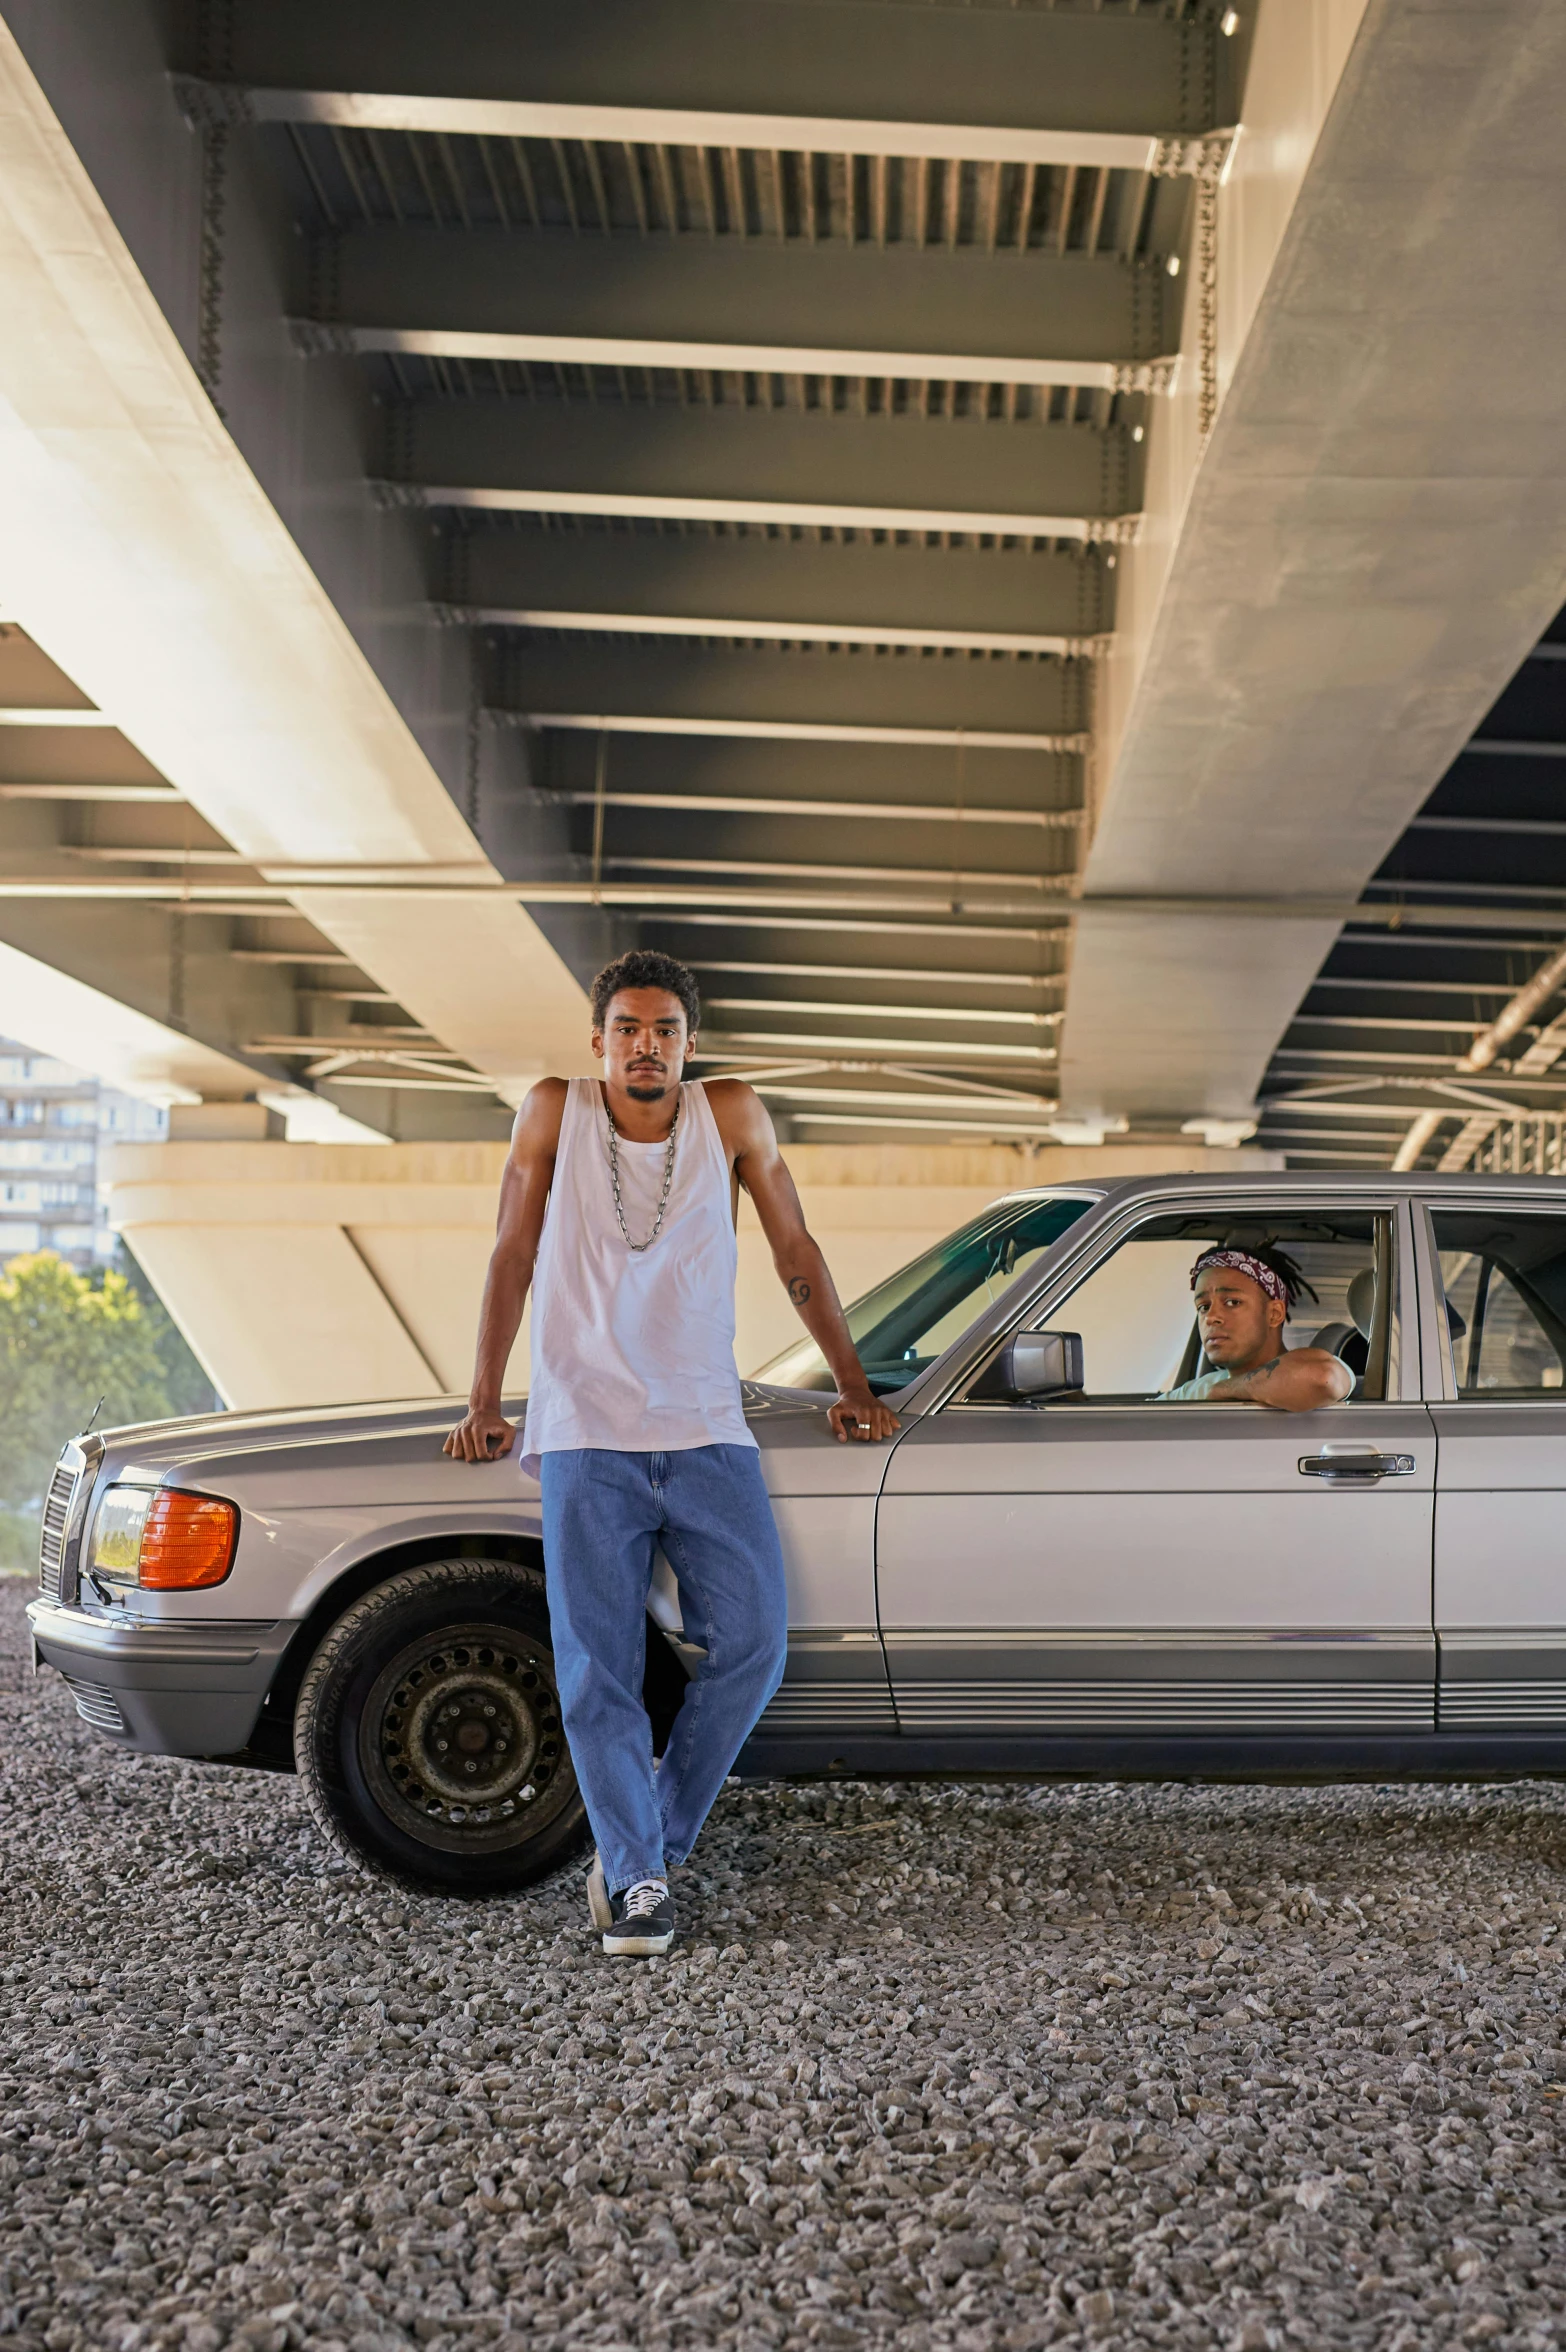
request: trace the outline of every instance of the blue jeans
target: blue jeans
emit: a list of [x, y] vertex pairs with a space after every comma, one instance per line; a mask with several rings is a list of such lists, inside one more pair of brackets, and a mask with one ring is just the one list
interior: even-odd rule
[[[757, 1453], [746, 1446], [716, 1444], [692, 1449], [646, 1453], [591, 1449], [545, 1452], [540, 1462], [547, 1591], [558, 1689], [567, 1739], [610, 1891], [617, 1892], [685, 1860], [740, 1749], [783, 1676], [788, 1611], [781, 1551]], [[656, 1550], [661, 1545], [678, 1582], [685, 1638], [705, 1651], [687, 1688], [658, 1770], [642, 1691], [647, 1633], [646, 1604]]]

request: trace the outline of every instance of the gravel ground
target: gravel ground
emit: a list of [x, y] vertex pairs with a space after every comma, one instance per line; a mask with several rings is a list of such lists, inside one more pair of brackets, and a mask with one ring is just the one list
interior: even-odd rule
[[0, 2340], [8, 2349], [507, 2347], [1033, 2347], [1536, 2346], [1566, 2341], [1559, 2037], [1566, 1796], [1554, 1786], [1326, 1790], [918, 1785], [729, 1789], [680, 1892], [688, 1936], [666, 1962], [606, 1962], [587, 1937], [575, 1869], [531, 1895], [478, 1908], [402, 1894], [345, 1869], [323, 1846], [290, 1779], [123, 1755], [78, 1724], [58, 1679], [32, 1683], [20, 1658], [21, 1581], [0, 1583], [0, 1775], [9, 1839], [0, 1903], [8, 2029], [0, 2053]]

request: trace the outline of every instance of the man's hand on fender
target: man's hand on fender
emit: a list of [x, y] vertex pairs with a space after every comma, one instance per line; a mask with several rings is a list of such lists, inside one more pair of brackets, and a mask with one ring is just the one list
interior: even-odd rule
[[894, 1435], [900, 1427], [899, 1418], [866, 1386], [846, 1386], [829, 1409], [828, 1418], [835, 1438], [840, 1442], [856, 1441], [863, 1442], [883, 1441]]
[[449, 1456], [469, 1463], [496, 1459], [511, 1452], [516, 1433], [516, 1425], [510, 1423], [498, 1409], [470, 1407], [462, 1422], [445, 1439], [442, 1451]]

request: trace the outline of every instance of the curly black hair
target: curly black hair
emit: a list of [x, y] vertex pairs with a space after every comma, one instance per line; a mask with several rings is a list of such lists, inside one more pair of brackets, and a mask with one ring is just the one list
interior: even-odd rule
[[590, 993], [591, 1018], [594, 1030], [602, 1030], [612, 998], [623, 990], [649, 988], [660, 989], [676, 996], [684, 1009], [689, 1033], [695, 1035], [700, 1023], [700, 997], [695, 977], [683, 963], [660, 950], [639, 949], [626, 952], [604, 967], [594, 979]]

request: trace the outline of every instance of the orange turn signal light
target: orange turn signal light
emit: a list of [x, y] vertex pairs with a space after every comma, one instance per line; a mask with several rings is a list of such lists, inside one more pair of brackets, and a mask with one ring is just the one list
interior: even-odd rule
[[156, 1589], [190, 1589], [215, 1585], [224, 1580], [232, 1566], [240, 1516], [235, 1506], [223, 1500], [164, 1488], [157, 1492], [148, 1511], [140, 1541], [138, 1581], [142, 1587]]

